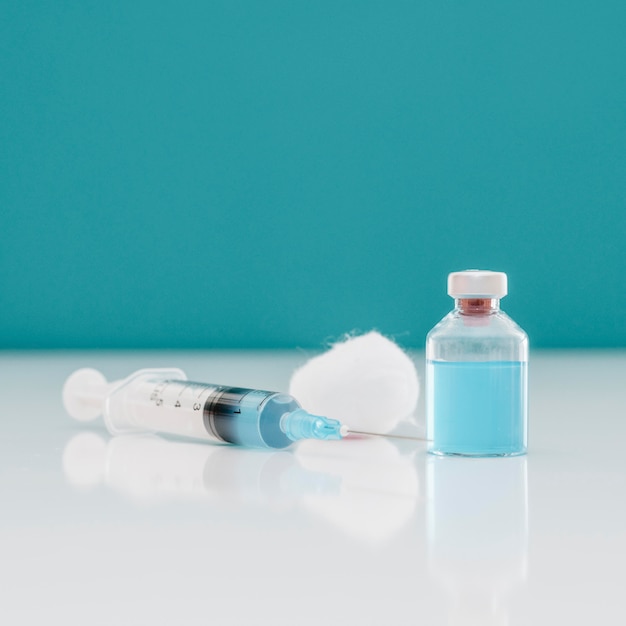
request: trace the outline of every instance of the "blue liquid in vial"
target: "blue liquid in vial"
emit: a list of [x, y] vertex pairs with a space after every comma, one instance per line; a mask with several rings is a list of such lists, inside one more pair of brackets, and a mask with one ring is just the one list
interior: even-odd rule
[[526, 409], [527, 363], [508, 361], [465, 362], [427, 361], [428, 404], [427, 409], [427, 426], [430, 440], [429, 451], [438, 454], [453, 454], [475, 456], [508, 456], [526, 453]]

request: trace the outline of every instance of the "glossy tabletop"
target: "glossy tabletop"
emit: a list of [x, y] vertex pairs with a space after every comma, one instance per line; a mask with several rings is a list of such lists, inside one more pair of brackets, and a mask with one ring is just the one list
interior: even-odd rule
[[[536, 352], [530, 355], [530, 449], [529, 456], [505, 459], [436, 458], [426, 454], [423, 443], [402, 440], [368, 439], [303, 443], [283, 451], [262, 451], [145, 436], [109, 437], [101, 422], [75, 423], [63, 412], [59, 393], [66, 376], [78, 367], [97, 367], [113, 380], [142, 367], [180, 366], [194, 380], [286, 391], [291, 372], [307, 355], [295, 352], [142, 352], [0, 353], [0, 624], [130, 625], [271, 625], [516, 625], [621, 623], [626, 613], [626, 457], [626, 352]], [[399, 426], [399, 433], [423, 435], [423, 396], [414, 422]], [[414, 357], [423, 377], [422, 354]]]

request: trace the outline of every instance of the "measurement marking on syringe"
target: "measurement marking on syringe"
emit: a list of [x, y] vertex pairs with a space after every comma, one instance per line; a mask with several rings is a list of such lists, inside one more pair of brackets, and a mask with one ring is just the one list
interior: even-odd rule
[[[174, 380], [164, 380], [156, 385], [153, 390], [150, 396], [150, 400], [154, 402], [157, 407], [160, 407], [164, 405], [164, 399], [163, 395], [167, 387], [178, 382]], [[178, 401], [174, 404], [175, 408], [180, 408], [180, 404]]]
[[189, 388], [192, 383], [188, 383], [183, 386], [177, 397], [180, 398], [181, 396], [187, 388]]
[[181, 407], [181, 403], [180, 399], [185, 390], [189, 387], [189, 384], [185, 384], [180, 391], [174, 404], [174, 408], [179, 408]]

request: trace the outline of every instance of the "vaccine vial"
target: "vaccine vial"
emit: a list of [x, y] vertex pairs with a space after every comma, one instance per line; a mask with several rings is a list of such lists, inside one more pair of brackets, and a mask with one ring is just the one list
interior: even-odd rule
[[455, 308], [430, 331], [426, 340], [427, 379], [426, 403], [429, 452], [440, 455], [484, 456], [513, 456], [527, 453], [527, 385], [528, 339], [526, 333], [500, 309], [500, 299], [507, 294], [507, 277], [505, 273], [479, 270], [468, 270], [448, 275], [448, 294], [455, 299]]

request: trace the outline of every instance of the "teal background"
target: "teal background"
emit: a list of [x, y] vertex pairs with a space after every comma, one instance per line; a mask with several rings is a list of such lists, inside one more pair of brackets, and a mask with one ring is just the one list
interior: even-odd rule
[[509, 272], [510, 293], [503, 306], [529, 333], [534, 347], [626, 346], [624, 266], [626, 235], [626, 3], [622, 1], [344, 1], [41, 2], [24, 0], [0, 3], [0, 348], [162, 347], [219, 348], [316, 347], [353, 329], [377, 328], [408, 346], [422, 346], [426, 332], [452, 305], [444, 291], [447, 272], [472, 266]]

